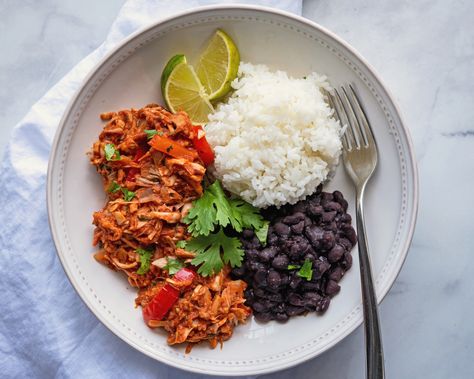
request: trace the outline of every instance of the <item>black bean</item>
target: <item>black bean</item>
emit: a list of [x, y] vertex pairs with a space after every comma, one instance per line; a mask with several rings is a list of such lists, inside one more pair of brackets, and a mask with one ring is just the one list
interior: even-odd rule
[[303, 314], [305, 312], [305, 308], [304, 307], [300, 307], [288, 305], [286, 310], [286, 314], [291, 317], [292, 316]]
[[345, 213], [341, 215], [340, 220], [341, 223], [350, 224], [351, 224], [352, 220], [352, 218], [350, 214], [346, 213]]
[[278, 250], [277, 247], [273, 246], [269, 246], [260, 251], [258, 256], [261, 262], [265, 262], [263, 263], [269, 262], [274, 258]]
[[344, 254], [344, 259], [342, 260], [341, 265], [346, 271], [350, 269], [352, 266], [352, 256], [349, 251]]
[[348, 225], [344, 225], [344, 226], [342, 229], [342, 230], [347, 238], [351, 242], [353, 246], [356, 244], [357, 240], [357, 236], [352, 226]]
[[312, 222], [311, 218], [307, 217], [305, 217], [304, 222], [304, 227], [311, 226], [313, 222]]
[[305, 291], [316, 291], [321, 289], [321, 286], [319, 282], [313, 283], [315, 282], [309, 282], [305, 280], [301, 285], [301, 288]]
[[304, 231], [305, 236], [307, 237], [309, 241], [313, 246], [313, 247], [318, 248], [321, 240], [323, 239], [323, 235], [324, 231], [320, 228], [317, 226], [312, 226], [306, 227]]
[[323, 201], [328, 202], [333, 200], [334, 198], [332, 193], [326, 192], [322, 192], [321, 195], [321, 201]]
[[304, 245], [298, 244], [299, 243], [294, 243], [291, 247], [289, 252], [289, 256], [291, 260], [296, 261], [304, 255]]
[[287, 299], [290, 304], [295, 306], [302, 307], [306, 304], [305, 303], [302, 296], [300, 294], [294, 293], [290, 293]]
[[344, 275], [344, 271], [343, 268], [338, 266], [331, 270], [331, 271], [329, 274], [329, 279], [339, 282]]
[[301, 278], [295, 274], [296, 275], [292, 275], [289, 285], [292, 289], [296, 289], [302, 282], [302, 278]]
[[326, 223], [330, 223], [331, 222], [335, 219], [337, 212], [335, 211], [327, 211], [322, 214], [322, 222]]
[[321, 242], [321, 247], [326, 250], [331, 250], [335, 243], [335, 236], [333, 232], [329, 231], [324, 231], [323, 234]]
[[254, 313], [254, 315], [257, 320], [261, 322], [267, 322], [273, 319], [273, 317], [271, 313], [269, 312], [261, 313], [257, 313], [258, 312]]
[[282, 312], [283, 313], [276, 313], [275, 316], [275, 320], [279, 321], [280, 322], [284, 322], [288, 321], [289, 317], [287, 314]]
[[333, 211], [340, 212], [342, 211], [342, 207], [338, 202], [332, 201], [330, 201], [326, 203], [324, 209], [327, 211]]
[[330, 303], [330, 299], [329, 297], [325, 297], [321, 299], [320, 300], [316, 308], [316, 311], [319, 312], [323, 313], [324, 312], [328, 309]]
[[322, 256], [314, 263], [313, 268], [317, 273], [318, 277], [321, 277], [331, 266], [330, 264], [325, 257]]
[[340, 291], [340, 287], [338, 283], [337, 282], [333, 280], [329, 280], [326, 285], [325, 292], [327, 295], [331, 297], [335, 295]]
[[322, 215], [324, 211], [323, 207], [320, 205], [310, 204], [308, 208], [308, 214], [313, 217], [317, 217]]
[[351, 250], [353, 246], [351, 242], [346, 238], [339, 238], [338, 243], [343, 246], [346, 251], [350, 251]]
[[290, 230], [289, 226], [281, 222], [279, 222], [274, 225], [274, 232], [280, 236], [287, 236], [290, 234]]
[[243, 238], [248, 239], [246, 240], [251, 240], [255, 235], [254, 231], [251, 229], [244, 229], [242, 233]]
[[274, 245], [276, 245], [278, 241], [278, 236], [276, 234], [272, 233], [267, 235], [267, 243], [269, 246]]
[[287, 225], [294, 225], [304, 220], [305, 218], [305, 214], [301, 212], [297, 212], [293, 214], [287, 216], [282, 219], [282, 222]]
[[281, 286], [286, 286], [290, 283], [291, 279], [291, 276], [284, 273], [282, 273], [281, 278]]
[[278, 303], [282, 302], [283, 300], [283, 295], [280, 293], [275, 293], [267, 291], [266, 291], [264, 295], [264, 298], [273, 302]]
[[345, 252], [345, 250], [343, 246], [339, 244], [336, 244], [330, 251], [328, 254], [327, 258], [330, 263], [334, 263], [340, 260], [343, 256]]
[[307, 213], [308, 203], [304, 201], [301, 201], [297, 203], [293, 206], [293, 210], [296, 214], [296, 212]]
[[259, 301], [257, 301], [253, 303], [252, 307], [255, 312], [263, 312], [267, 311], [267, 309], [263, 303]]
[[348, 206], [348, 202], [344, 199], [343, 199], [338, 203], [340, 203], [344, 212], [347, 212]]
[[281, 277], [279, 273], [273, 270], [270, 270], [268, 273], [267, 280], [268, 286], [272, 288], [276, 288], [280, 286], [281, 282]]
[[254, 261], [249, 261], [248, 264], [249, 262], [248, 268], [255, 272], [258, 271], [266, 271], [266, 265], [260, 262]]
[[293, 225], [290, 227], [291, 231], [295, 234], [302, 234], [303, 231], [305, 226], [305, 221], [303, 220], [298, 223]]
[[282, 270], [286, 270], [289, 263], [289, 259], [287, 255], [282, 254], [279, 254], [273, 259], [272, 263], [272, 267], [276, 269]]
[[241, 265], [240, 267], [236, 267], [232, 269], [232, 275], [237, 278], [242, 278], [245, 274], [246, 272], [245, 265]]
[[341, 201], [344, 200], [343, 194], [339, 191], [337, 191], [337, 190], [333, 192], [333, 196], [334, 200], [338, 202], [340, 204]]
[[255, 284], [259, 287], [266, 287], [267, 285], [267, 272], [264, 268], [263, 270], [259, 270], [254, 274], [253, 279]]

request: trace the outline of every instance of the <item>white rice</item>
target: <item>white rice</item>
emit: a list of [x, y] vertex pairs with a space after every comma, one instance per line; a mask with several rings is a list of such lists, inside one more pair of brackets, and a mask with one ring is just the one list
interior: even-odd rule
[[271, 72], [267, 66], [241, 63], [238, 78], [231, 84], [235, 90], [226, 103], [219, 104], [215, 112], [209, 116], [209, 122], [205, 127], [207, 139], [215, 150], [215, 174], [226, 189], [257, 207], [278, 206], [288, 203], [292, 204], [314, 192], [316, 187], [325, 180], [338, 163], [341, 152], [341, 127], [332, 117], [332, 111], [324, 101], [320, 88], [331, 89], [325, 77], [313, 73], [302, 79], [291, 78], [283, 71]]

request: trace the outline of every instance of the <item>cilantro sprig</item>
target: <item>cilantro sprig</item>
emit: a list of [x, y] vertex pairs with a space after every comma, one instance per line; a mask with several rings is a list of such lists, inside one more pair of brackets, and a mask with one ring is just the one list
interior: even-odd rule
[[146, 274], [149, 271], [150, 267], [151, 260], [153, 253], [152, 251], [147, 250], [139, 248], [140, 249], [136, 249], [136, 253], [139, 254], [140, 260], [140, 266], [138, 270], [137, 269], [137, 274], [142, 275]]
[[186, 248], [191, 251], [195, 251], [197, 255], [190, 263], [196, 266], [199, 266], [198, 273], [204, 276], [213, 275], [217, 273], [223, 268], [224, 264], [229, 264], [233, 267], [240, 266], [242, 262], [244, 253], [240, 242], [236, 237], [227, 237], [221, 227], [216, 233], [212, 233], [207, 236], [202, 235], [192, 239], [187, 243]]
[[312, 263], [310, 260], [306, 259], [303, 264], [304, 265], [295, 265], [291, 264], [287, 266], [288, 271], [289, 270], [295, 270], [299, 269], [298, 273], [297, 271], [297, 276], [298, 276], [305, 279], [309, 282], [312, 278], [313, 272], [312, 267]]
[[224, 228], [229, 227], [240, 233], [246, 228], [254, 229], [257, 237], [264, 246], [267, 238], [269, 223], [259, 213], [258, 209], [242, 200], [227, 197], [219, 181], [216, 181], [206, 189], [202, 197], [194, 202], [192, 207], [183, 221], [188, 224], [188, 230], [194, 238], [186, 242], [185, 248], [190, 251], [194, 251], [198, 254], [190, 263], [199, 267], [197, 272], [204, 276], [216, 274], [223, 268], [224, 264], [229, 264], [233, 267], [239, 267], [242, 263], [244, 252], [239, 239], [235, 237], [230, 237], [225, 234]]
[[184, 220], [188, 225], [189, 232], [195, 237], [202, 235], [206, 236], [214, 230], [217, 225], [224, 227], [231, 225], [234, 230], [240, 232], [245, 228], [252, 228], [257, 231], [261, 231], [259, 237], [261, 241], [266, 240], [266, 232], [268, 232], [268, 225], [259, 213], [258, 209], [240, 199], [231, 199], [227, 198], [223, 190], [219, 181], [215, 181], [212, 185], [207, 188], [202, 197], [194, 202], [193, 206]]
[[114, 144], [110, 143], [107, 143], [104, 148], [105, 157], [107, 161], [116, 161], [121, 159], [121, 156], [119, 150], [116, 149]]
[[147, 138], [148, 140], [152, 139], [155, 135], [163, 136], [164, 133], [161, 131], [159, 131], [151, 129], [149, 130], [144, 130], [145, 134], [146, 132]]
[[135, 192], [131, 191], [126, 188], [120, 186], [117, 182], [113, 181], [109, 186], [106, 191], [110, 193], [115, 193], [119, 191], [121, 191], [124, 197], [125, 202], [126, 201], [131, 201], [135, 196]]
[[167, 258], [167, 264], [162, 268], [165, 270], [167, 270], [170, 275], [174, 275], [175, 274], [181, 269], [184, 267], [184, 263], [178, 259], [176, 258]]

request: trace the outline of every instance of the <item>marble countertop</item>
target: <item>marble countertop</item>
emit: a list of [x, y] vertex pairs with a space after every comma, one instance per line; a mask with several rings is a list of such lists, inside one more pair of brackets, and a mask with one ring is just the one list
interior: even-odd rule
[[[474, 374], [474, 276], [469, 271], [473, 242], [472, 212], [474, 208], [474, 30], [473, 26], [474, 2], [441, 0], [405, 2], [384, 2], [373, 0], [305, 0], [303, 15], [335, 32], [361, 52], [380, 74], [398, 102], [414, 142], [420, 175], [420, 203], [418, 221], [413, 243], [402, 271], [380, 308], [388, 378], [472, 378]], [[96, 1], [50, 0], [14, 2], [9, 0], [0, 2], [0, 43], [2, 50], [0, 57], [0, 125], [0, 153], [4, 149], [10, 130], [42, 95], [83, 57], [96, 48], [103, 40], [123, 1], [119, 0]], [[286, 371], [264, 376], [268, 378], [364, 378], [364, 346], [362, 329], [360, 328], [335, 347], [318, 358]]]

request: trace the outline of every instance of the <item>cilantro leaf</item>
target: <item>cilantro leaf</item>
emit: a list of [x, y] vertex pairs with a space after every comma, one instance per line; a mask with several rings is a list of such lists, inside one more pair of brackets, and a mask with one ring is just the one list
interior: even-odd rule
[[298, 265], [288, 265], [287, 268], [289, 270], [293, 270], [298, 269], [302, 266]]
[[216, 210], [214, 206], [216, 199], [214, 195], [209, 191], [205, 191], [202, 197], [194, 202], [192, 207], [184, 219], [185, 223], [189, 224], [188, 231], [195, 237], [202, 235], [207, 236], [214, 228], [214, 223], [216, 216]]
[[149, 140], [153, 138], [153, 136], [157, 135], [162, 136], [163, 136], [164, 133], [161, 131], [159, 131], [151, 129], [152, 130], [144, 130], [144, 131], [147, 135], [147, 139]]
[[230, 224], [237, 232], [241, 232], [245, 228], [253, 228], [257, 230], [261, 229], [265, 223], [264, 219], [260, 215], [258, 209], [240, 199], [228, 199], [225, 194], [219, 181], [215, 181], [212, 185], [207, 188], [201, 198], [193, 202], [193, 206], [183, 221], [189, 224], [188, 230], [195, 238], [199, 235], [208, 235], [217, 224], [225, 227]]
[[263, 220], [263, 226], [262, 226], [257, 230], [256, 230], [255, 234], [259, 240], [262, 244], [264, 246], [266, 245], [268, 232], [269, 226], [269, 221], [265, 220], [264, 222]]
[[121, 188], [121, 187], [117, 182], [113, 181], [109, 186], [107, 189], [107, 192], [111, 193], [115, 193], [119, 191]]
[[179, 240], [181, 241], [177, 241], [175, 245], [178, 248], [184, 249], [186, 246], [187, 242], [184, 240]]
[[135, 196], [135, 192], [129, 190], [125, 188], [121, 188], [122, 192], [124, 196], [124, 200], [127, 201], [131, 201]]
[[312, 266], [312, 262], [306, 259], [300, 269], [297, 274], [298, 276], [304, 278], [308, 281], [310, 281], [312, 278], [313, 273]]
[[204, 276], [212, 275], [218, 273], [223, 267], [224, 263], [229, 264], [233, 267], [241, 265], [244, 253], [241, 247], [241, 243], [237, 238], [226, 236], [220, 227], [218, 232], [210, 234], [207, 236], [198, 236], [187, 243], [187, 250], [194, 251], [198, 254], [190, 263], [196, 266], [199, 266], [198, 273]]
[[240, 232], [244, 228], [252, 228], [256, 230], [261, 229], [264, 225], [264, 220], [260, 214], [258, 209], [250, 204], [242, 200], [238, 199], [231, 199], [230, 203], [233, 210], [233, 214], [240, 224], [240, 229], [234, 226], [234, 222], [232, 224], [236, 230]]
[[136, 253], [139, 254], [140, 258], [140, 266], [138, 270], [137, 269], [137, 274], [141, 275], [145, 274], [149, 271], [151, 260], [153, 253], [154, 252], [143, 249], [140, 248], [136, 250]]
[[104, 150], [105, 156], [107, 161], [116, 161], [121, 159], [120, 152], [115, 148], [114, 144], [109, 143], [105, 145]]
[[167, 258], [167, 264], [162, 268], [168, 271], [170, 275], [173, 275], [177, 273], [180, 269], [184, 267], [184, 264], [178, 259], [171, 258]]

